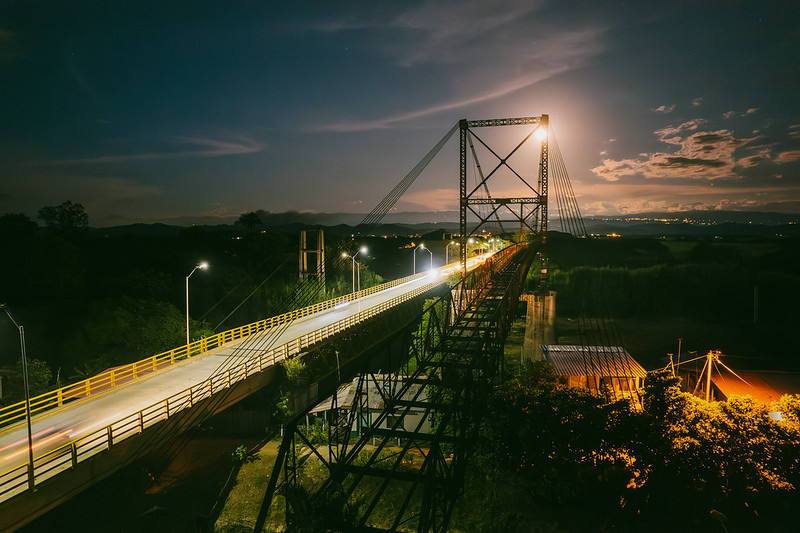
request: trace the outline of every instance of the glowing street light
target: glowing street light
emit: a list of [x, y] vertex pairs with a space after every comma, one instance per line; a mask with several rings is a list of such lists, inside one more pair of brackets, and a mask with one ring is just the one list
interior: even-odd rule
[[28, 469], [28, 479], [29, 487], [32, 491], [35, 486], [32, 439], [31, 420], [30, 395], [27, 367], [26, 349], [24, 333], [24, 328], [16, 322], [8, 310], [6, 304], [0, 304], [0, 308], [4, 310], [8, 317], [19, 331], [22, 367], [25, 402], [25, 407], [27, 426], [28, 454], [29, 456]]
[[[467, 241], [467, 246], [466, 255], [468, 258], [469, 254], [469, 249], [470, 251], [469, 245], [475, 244], [476, 243], [475, 239], [471, 238], [470, 237]], [[474, 251], [474, 248], [473, 249]]]
[[[345, 252], [341, 254], [343, 258], [351, 257], [352, 261], [353, 279], [353, 292], [356, 293], [356, 278], [358, 281], [358, 291], [360, 291], [360, 263], [356, 262], [356, 257], [361, 253], [366, 254], [368, 251], [367, 247], [362, 246], [356, 253], [351, 256]], [[358, 273], [358, 277], [356, 277], [356, 270]]]
[[190, 343], [189, 311], [189, 279], [195, 271], [199, 269], [203, 270], [207, 270], [209, 266], [207, 262], [203, 261], [195, 266], [191, 272], [186, 277], [186, 340], [187, 348]]
[[420, 249], [427, 251], [430, 255], [430, 269], [432, 269], [432, 252], [422, 243], [414, 249], [413, 258], [413, 272], [415, 275], [416, 271], [416, 252], [419, 248]]
[[449, 250], [450, 246], [454, 245], [456, 246], [460, 246], [460, 243], [453, 241], [451, 241], [446, 247], [446, 264], [449, 264]]

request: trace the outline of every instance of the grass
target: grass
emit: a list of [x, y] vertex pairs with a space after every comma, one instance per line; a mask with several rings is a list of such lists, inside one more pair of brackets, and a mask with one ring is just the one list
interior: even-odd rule
[[[235, 484], [229, 494], [222, 510], [214, 525], [214, 531], [221, 533], [228, 533], [251, 532], [255, 523], [261, 507], [280, 444], [280, 440], [273, 440], [266, 443], [258, 452], [259, 459], [242, 465], [237, 475]], [[276, 502], [270, 510], [270, 516], [266, 527], [268, 531], [282, 531], [283, 505], [282, 498], [276, 498]]]

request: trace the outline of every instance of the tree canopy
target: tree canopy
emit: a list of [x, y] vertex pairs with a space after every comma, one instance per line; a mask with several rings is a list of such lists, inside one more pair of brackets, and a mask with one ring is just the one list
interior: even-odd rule
[[[787, 396], [769, 406], [747, 397], [734, 397], [724, 402], [707, 402], [679, 390], [677, 378], [662, 372], [649, 374], [643, 394], [644, 411], [633, 410], [623, 401], [607, 403], [584, 390], [564, 386], [544, 362], [527, 366], [520, 376], [504, 384], [493, 394], [476, 457], [480, 504], [466, 513], [473, 529], [510, 528], [547, 516], [575, 530], [661, 531], [690, 530], [718, 530], [719, 524], [736, 523], [739, 531], [790, 531], [800, 485], [800, 396]], [[776, 420], [769, 412], [782, 411], [782, 420]]]
[[88, 215], [81, 204], [70, 201], [66, 201], [57, 206], [45, 206], [38, 210], [38, 217], [43, 220], [46, 226], [65, 234], [73, 234], [87, 229], [89, 222]]

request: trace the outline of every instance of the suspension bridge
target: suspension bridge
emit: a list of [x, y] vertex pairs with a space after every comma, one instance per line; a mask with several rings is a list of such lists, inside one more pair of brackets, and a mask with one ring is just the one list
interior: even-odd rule
[[[209, 337], [0, 409], [0, 530], [14, 530], [130, 463], [164, 447], [205, 420], [276, 380], [278, 362], [320, 352], [328, 363], [301, 397], [304, 401], [288, 425], [254, 530], [261, 532], [278, 498], [283, 498], [287, 524], [301, 524], [310, 511], [331, 531], [399, 530], [445, 531], [481, 416], [482, 401], [501, 372], [503, 344], [529, 268], [536, 261], [540, 269], [539, 293], [547, 288], [548, 191], [552, 185], [561, 230], [577, 236], [585, 235], [577, 203], [547, 115], [458, 122], [366, 217], [354, 233], [368, 236], [455, 133], [459, 131], [460, 255], [456, 262], [328, 301], [313, 303], [324, 288], [324, 275], [310, 276], [293, 298], [287, 313]], [[341, 420], [327, 425], [328, 439], [324, 445], [310, 443], [301, 429], [307, 412], [326, 397]], [[467, 241], [488, 228], [517, 241], [497, 253], [470, 257]], [[373, 498], [355, 522], [342, 512], [367, 482]], [[515, 143], [503, 149], [482, 133], [498, 127], [522, 131]], [[345, 411], [337, 411], [336, 392], [343, 383], [357, 383], [357, 400]], [[366, 391], [380, 383], [383, 412], [366, 418]], [[303, 474], [303, 464], [318, 459], [324, 466], [326, 477], [310, 482]], [[415, 452], [425, 457], [422, 466], [414, 472], [402, 467], [407, 456]], [[377, 525], [371, 518], [388, 505], [395, 513], [389, 524]], [[411, 411], [422, 412], [420, 424], [407, 428], [403, 415]], [[404, 495], [402, 501], [386, 502], [386, 494], [397, 495], [396, 484]], [[340, 260], [343, 249], [332, 255], [332, 261]], [[356, 424], [361, 428], [357, 437], [350, 436]], [[321, 512], [334, 506], [341, 512]]]

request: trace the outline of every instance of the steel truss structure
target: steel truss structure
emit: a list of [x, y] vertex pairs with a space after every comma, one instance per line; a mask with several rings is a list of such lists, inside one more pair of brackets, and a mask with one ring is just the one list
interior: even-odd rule
[[[470, 237], [478, 234], [480, 229], [494, 218], [502, 228], [502, 222], [518, 224], [521, 233], [529, 232], [539, 234], [544, 238], [547, 231], [548, 171], [548, 136], [544, 135], [541, 141], [538, 178], [538, 183], [535, 187], [529, 183], [509, 164], [509, 160], [531, 137], [540, 128], [547, 134], [549, 117], [545, 114], [535, 117], [510, 118], [475, 120], [469, 121], [465, 119], [459, 120], [460, 142], [460, 255], [462, 266], [462, 271], [466, 272], [467, 246]], [[477, 128], [503, 126], [527, 126], [535, 126], [505, 157], [501, 156], [472, 131]], [[519, 180], [524, 190], [530, 191], [530, 195], [502, 198], [496, 198], [489, 195], [488, 182], [502, 168], [506, 168]], [[497, 159], [496, 166], [484, 176], [477, 161], [473, 144], [473, 137]], [[470, 190], [467, 185], [467, 148], [468, 144], [481, 174], [479, 183]], [[491, 211], [485, 216], [472, 206], [491, 205]], [[477, 223], [471, 228], [468, 219], [470, 215], [477, 218]], [[486, 197], [477, 197], [481, 191], [486, 192]], [[500, 215], [510, 218], [502, 219]]]
[[[354, 394], [346, 412], [337, 403], [336, 388], [328, 388], [330, 412], [339, 413], [328, 421], [323, 442], [311, 437], [305, 426], [306, 413], [300, 413], [288, 424], [254, 531], [262, 531], [274, 500], [284, 498], [287, 530], [366, 531], [397, 531], [442, 532], [446, 530], [483, 414], [485, 400], [503, 362], [503, 346], [524, 279], [536, 250], [532, 246], [518, 245], [504, 249], [463, 278], [453, 290], [426, 305], [413, 330], [385, 344], [385, 350], [371, 354], [382, 363], [362, 362], [360, 372], [342, 375], [341, 383], [353, 378]], [[377, 414], [370, 412], [368, 402], [370, 391], [379, 394], [382, 408]], [[412, 410], [421, 413], [416, 423], [406, 425], [405, 421]]]

